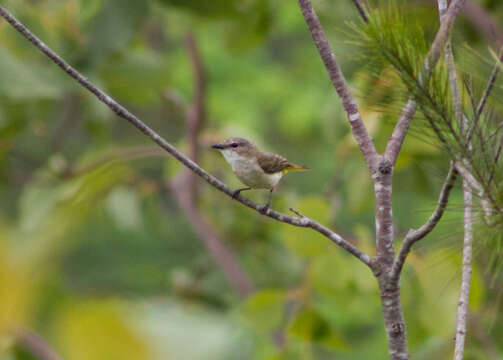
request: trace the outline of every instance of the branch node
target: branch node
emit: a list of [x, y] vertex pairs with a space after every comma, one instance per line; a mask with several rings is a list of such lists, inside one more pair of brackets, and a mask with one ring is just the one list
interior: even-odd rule
[[300, 218], [303, 219], [301, 218], [306, 218], [305, 216], [298, 211], [293, 208], [289, 208], [290, 211], [292, 212]]

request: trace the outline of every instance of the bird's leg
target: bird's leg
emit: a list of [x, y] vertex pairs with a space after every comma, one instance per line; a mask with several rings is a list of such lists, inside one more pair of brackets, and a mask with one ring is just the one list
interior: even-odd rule
[[260, 207], [259, 211], [263, 214], [265, 214], [269, 207], [271, 202], [272, 196], [272, 195], [274, 188], [271, 188], [269, 191], [268, 198], [266, 204]]
[[234, 199], [236, 199], [239, 195], [241, 191], [251, 190], [251, 187], [245, 187], [247, 188], [242, 188], [238, 189], [233, 192], [232, 197]]

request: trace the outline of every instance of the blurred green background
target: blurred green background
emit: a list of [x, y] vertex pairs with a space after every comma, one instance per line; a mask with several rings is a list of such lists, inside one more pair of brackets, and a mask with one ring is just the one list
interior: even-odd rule
[[[230, 284], [181, 209], [170, 184], [182, 172], [180, 165], [73, 81], [5, 22], [0, 20], [0, 305], [0, 359], [34, 359], [13, 332], [34, 330], [66, 359], [219, 359], [388, 359], [387, 348], [376, 282], [368, 269], [315, 232], [275, 222], [239, 204], [201, 181], [196, 207], [236, 258], [256, 290], [243, 299]], [[235, 189], [240, 186], [222, 157], [208, 146], [228, 136], [243, 136], [312, 170], [286, 176], [273, 199], [273, 208], [287, 212], [291, 206], [329, 226], [373, 255], [373, 194], [370, 179], [337, 98], [295, 1], [253, 0], [132, 0], [17, 0], [2, 4], [56, 52], [185, 153], [189, 148], [184, 114], [192, 102], [194, 70], [183, 39], [191, 32], [208, 76], [205, 97], [207, 119], [199, 135], [200, 164]], [[412, 359], [446, 359], [451, 357], [459, 279], [461, 236], [461, 196], [456, 191], [443, 224], [418, 245], [406, 265], [401, 287]], [[352, 1], [313, 1], [345, 75], [356, 94], [366, 124], [381, 152], [398, 114], [377, 112], [375, 103], [398, 100], [390, 88], [370, 80], [350, 43], [349, 21], [359, 21]], [[394, 182], [394, 209], [397, 239], [426, 220], [434, 206], [448, 162], [438, 148], [409, 135], [398, 162]], [[481, 249], [474, 271], [467, 359], [497, 359], [503, 356], [503, 328], [497, 317], [500, 299], [497, 283], [485, 271], [488, 258]], [[408, 17], [424, 24], [425, 34], [431, 40], [438, 26], [436, 7], [426, 1], [407, 2]], [[486, 55], [488, 41], [468, 19], [460, 17], [454, 35], [455, 46], [466, 42]], [[500, 24], [503, 18], [503, 4], [497, 0], [476, 2]], [[263, 191], [245, 193], [259, 203], [266, 199]]]

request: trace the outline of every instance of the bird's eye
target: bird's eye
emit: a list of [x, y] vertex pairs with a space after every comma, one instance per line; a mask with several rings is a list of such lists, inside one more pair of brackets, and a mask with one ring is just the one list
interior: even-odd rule
[[234, 148], [238, 147], [238, 144], [237, 143], [233, 143], [232, 142], [231, 147]]

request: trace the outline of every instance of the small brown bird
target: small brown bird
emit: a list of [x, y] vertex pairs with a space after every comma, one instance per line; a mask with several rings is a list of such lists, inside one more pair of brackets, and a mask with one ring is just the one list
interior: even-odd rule
[[242, 138], [229, 138], [219, 144], [212, 145], [212, 148], [219, 150], [231, 166], [233, 171], [240, 181], [249, 187], [238, 189], [234, 192], [233, 197], [237, 197], [241, 191], [256, 189], [269, 189], [269, 195], [266, 204], [261, 208], [261, 212], [265, 213], [269, 207], [271, 200], [273, 190], [283, 176], [290, 171], [306, 170], [309, 168], [291, 163], [282, 156], [275, 154], [261, 151], [252, 143]]

